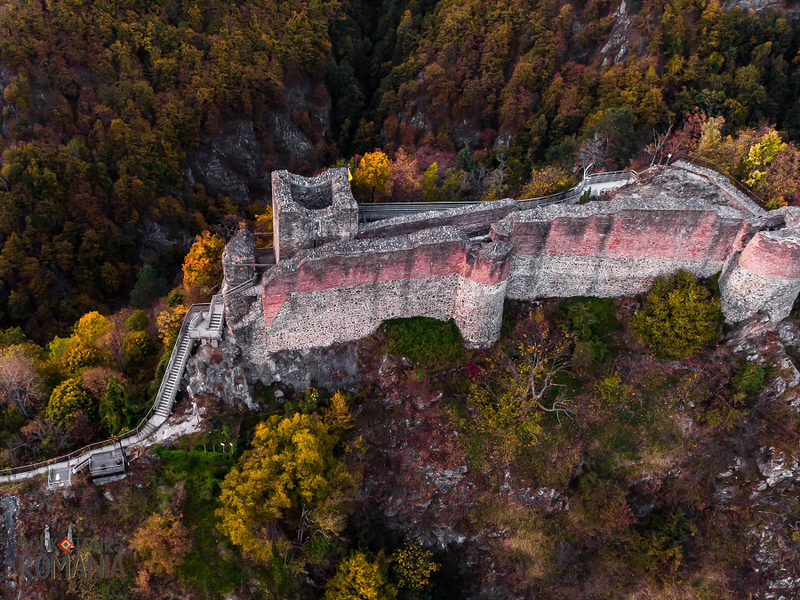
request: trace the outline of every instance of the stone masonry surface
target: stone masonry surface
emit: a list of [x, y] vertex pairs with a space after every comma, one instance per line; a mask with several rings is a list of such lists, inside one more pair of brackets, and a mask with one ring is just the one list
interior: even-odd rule
[[[312, 179], [281, 172], [272, 173], [277, 262], [248, 292], [226, 300], [228, 331], [252, 364], [263, 363], [279, 352], [331, 346], [370, 335], [387, 319], [417, 316], [456, 321], [467, 344], [486, 348], [499, 338], [504, 298], [527, 300], [576, 296], [624, 297], [646, 292], [654, 279], [684, 269], [704, 278], [719, 273], [724, 316], [732, 324], [763, 314], [775, 325], [788, 314], [800, 289], [800, 211], [792, 208], [767, 213], [715, 171], [682, 162], [652, 170], [614, 192], [610, 199], [579, 204], [530, 205], [507, 200], [394, 218], [358, 226], [358, 207], [350, 192], [346, 169], [331, 169]], [[237, 261], [248, 262], [252, 237], [243, 232], [229, 244], [230, 265], [226, 264], [226, 287], [240, 282], [249, 271], [235, 268]]]
[[328, 169], [315, 178], [307, 178], [284, 171], [272, 172], [273, 208], [276, 259], [280, 261], [290, 257], [300, 250], [314, 247], [337, 240], [348, 240], [355, 236], [358, 226], [358, 207], [351, 193], [347, 168]]

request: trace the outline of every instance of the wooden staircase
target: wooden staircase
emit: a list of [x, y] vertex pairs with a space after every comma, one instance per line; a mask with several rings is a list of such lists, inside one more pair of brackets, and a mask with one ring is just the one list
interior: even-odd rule
[[[76, 473], [86, 468], [93, 456], [119, 450], [125, 455], [155, 443], [150, 438], [170, 417], [184, 371], [195, 340], [203, 340], [215, 343], [222, 338], [224, 325], [224, 296], [253, 292], [255, 278], [213, 297], [211, 303], [192, 305], [185, 315], [157, 394], [148, 413], [137, 427], [120, 437], [94, 443], [61, 457], [23, 466], [0, 470], [0, 483], [20, 480], [44, 474], [48, 474], [48, 487], [65, 487], [71, 483], [71, 473]], [[60, 475], [57, 482], [49, 480], [57, 471]]]

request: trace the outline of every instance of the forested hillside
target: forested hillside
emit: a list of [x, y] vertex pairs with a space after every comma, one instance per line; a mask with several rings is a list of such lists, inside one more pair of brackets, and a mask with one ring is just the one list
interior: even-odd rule
[[[269, 200], [269, 171], [282, 167], [309, 174], [339, 160], [360, 166], [360, 156], [379, 148], [392, 164], [377, 156], [378, 177], [366, 181], [368, 161], [356, 186], [363, 198], [427, 199], [492, 198], [549, 191], [573, 183], [575, 161], [598, 169], [623, 167], [658, 134], [696, 114], [695, 141], [710, 118], [720, 138], [748, 127], [737, 151], [740, 160], [775, 127], [785, 143], [800, 138], [800, 25], [791, 10], [756, 13], [735, 9], [726, 12], [717, 1], [572, 2], [505, 0], [419, 0], [390, 2], [256, 1], [236, 2], [5, 0], [0, 4], [0, 82], [2, 86], [2, 181], [0, 187], [0, 327], [20, 326], [39, 343], [63, 333], [85, 312], [114, 310], [128, 304], [133, 286], [172, 285], [192, 236], [238, 215], [253, 217]], [[772, 204], [792, 202], [792, 193], [782, 191]], [[745, 179], [753, 173], [742, 167], [736, 175]]]

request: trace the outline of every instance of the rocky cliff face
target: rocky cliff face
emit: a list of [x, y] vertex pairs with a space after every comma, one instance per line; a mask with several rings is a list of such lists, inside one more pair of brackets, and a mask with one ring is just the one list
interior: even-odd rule
[[796, 15], [800, 15], [800, 6], [795, 2], [784, 0], [728, 0], [725, 4], [725, 10], [731, 10], [737, 7], [746, 10], [752, 10], [758, 12], [764, 12], [770, 10], [777, 10], [784, 11]]
[[282, 108], [272, 108], [254, 116], [234, 116], [223, 118], [214, 135], [201, 131], [199, 147], [187, 150], [182, 173], [189, 190], [197, 183], [205, 185], [210, 191], [226, 195], [239, 204], [248, 204], [257, 200], [267, 202], [271, 196], [270, 172], [277, 169], [290, 169], [296, 171], [315, 170], [324, 163], [322, 148], [332, 141], [331, 122], [331, 104], [327, 94], [315, 89], [308, 80], [287, 85], [287, 105]]

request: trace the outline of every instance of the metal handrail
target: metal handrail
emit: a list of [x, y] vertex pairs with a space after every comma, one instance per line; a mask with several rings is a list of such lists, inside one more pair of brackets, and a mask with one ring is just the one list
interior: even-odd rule
[[132, 431], [136, 432], [124, 438], [132, 437], [139, 434], [143, 430], [152, 414], [157, 410], [165, 388], [167, 383], [169, 372], [174, 360], [177, 356], [178, 350], [185, 335], [188, 330], [190, 322], [190, 316], [192, 312], [203, 307], [208, 307], [211, 303], [204, 303], [200, 304], [195, 304], [191, 305], [184, 317], [174, 345], [163, 377], [154, 401], [144, 420]]
[[113, 436], [105, 440], [92, 443], [70, 453], [35, 463], [0, 469], [0, 477], [8, 476], [33, 471], [59, 463], [71, 461], [101, 447], [119, 443], [123, 440], [138, 436], [145, 428], [158, 408], [170, 368], [175, 358], [182, 339], [188, 328], [189, 319], [192, 312], [203, 307], [208, 307], [209, 303], [192, 304], [185, 315], [174, 346], [172, 350], [166, 371], [154, 400], [153, 404], [137, 427], [119, 436]]
[[[533, 198], [515, 200], [523, 203], [556, 201], [571, 197], [582, 193], [587, 185], [593, 182], [601, 183], [624, 178], [629, 181], [639, 174], [633, 170], [620, 170], [614, 171], [587, 174], [578, 184], [567, 190]], [[456, 208], [463, 206], [472, 206], [485, 203], [479, 200], [465, 201], [423, 202], [368, 203], [359, 203], [359, 208], [374, 208], [375, 211], [402, 212], [408, 207], [429, 208], [441, 210], [445, 210], [451, 207]]]
[[[226, 292], [218, 294], [217, 296], [222, 296], [223, 298], [228, 295], [236, 294], [250, 286], [254, 285], [258, 278], [255, 274], [252, 278], [230, 289]], [[252, 263], [241, 263], [249, 265]]]
[[711, 169], [727, 178], [737, 189], [746, 195], [751, 199], [762, 205], [764, 204], [764, 200], [748, 187], [730, 174], [724, 168], [710, 160], [695, 156], [690, 156], [691, 160], [687, 160], [687, 162], [694, 162]]

